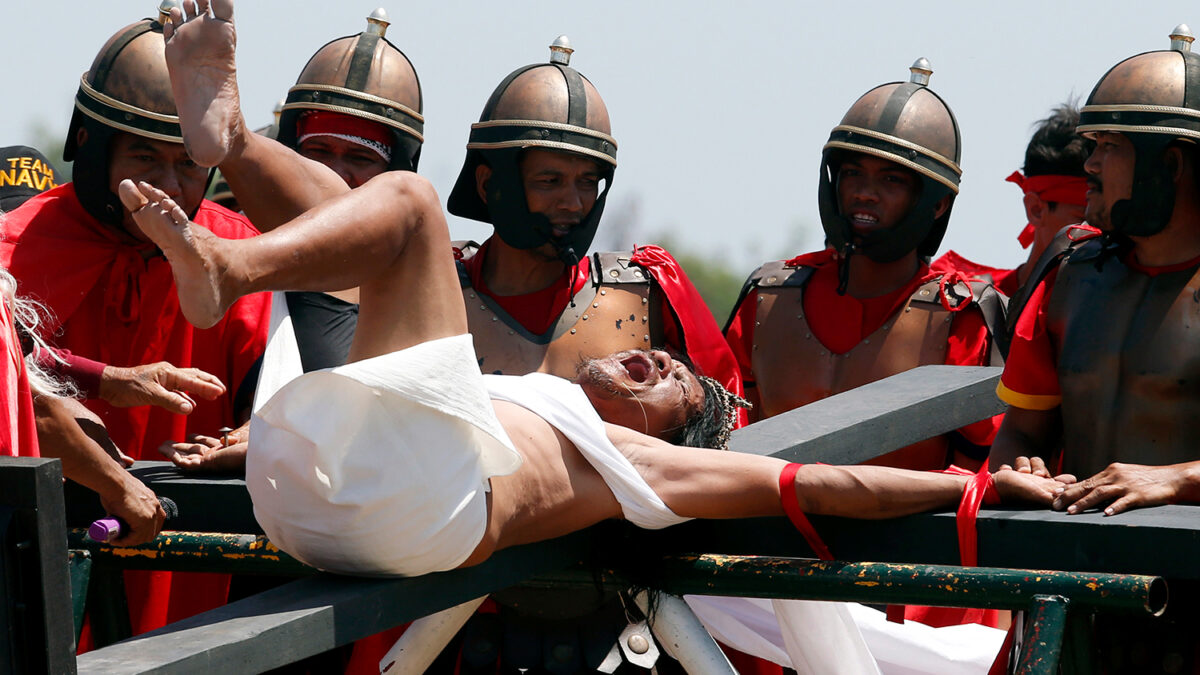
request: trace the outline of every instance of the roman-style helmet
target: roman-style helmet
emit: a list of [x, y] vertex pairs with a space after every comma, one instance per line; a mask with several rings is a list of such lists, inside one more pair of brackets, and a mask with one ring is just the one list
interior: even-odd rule
[[[125, 27], [108, 40], [82, 78], [75, 100], [75, 109], [65, 143], [64, 160], [76, 162], [73, 174], [75, 192], [87, 211], [102, 222], [119, 225], [124, 215], [118, 196], [109, 190], [109, 146], [116, 132], [125, 132], [160, 141], [183, 144], [182, 137], [164, 54], [163, 23], [169, 19], [170, 8], [180, 6], [179, 0], [162, 0], [156, 20], [145, 19]], [[82, 146], [77, 143], [77, 135], [80, 128], [86, 130], [87, 140]]]
[[[451, 214], [493, 224], [502, 242], [519, 249], [533, 249], [552, 242], [565, 262], [571, 265], [586, 253], [596, 232], [616, 165], [616, 140], [612, 137], [607, 109], [593, 84], [568, 64], [573, 50], [566, 36], [559, 36], [550, 47], [550, 62], [525, 66], [509, 74], [492, 93], [483, 110], [479, 122], [472, 125], [464, 165], [448, 199], [448, 208]], [[550, 220], [544, 215], [529, 212], [519, 169], [520, 152], [531, 147], [575, 153], [597, 161], [605, 184], [590, 212], [565, 237], [553, 238]], [[481, 199], [476, 188], [476, 169], [483, 163], [493, 170], [487, 185], [487, 200]]]
[[[854, 253], [861, 253], [876, 262], [892, 262], [915, 250], [924, 258], [932, 257], [944, 236], [950, 213], [950, 208], [939, 218], [935, 218], [936, 205], [943, 197], [950, 196], [951, 207], [960, 182], [961, 141], [958, 124], [948, 105], [927, 86], [932, 70], [928, 60], [920, 57], [910, 69], [911, 81], [883, 84], [869, 91], [857, 100], [834, 129], [823, 149], [819, 189], [820, 214], [828, 242], [845, 258]], [[894, 162], [916, 173], [921, 180], [921, 195], [905, 217], [893, 227], [863, 236], [855, 235], [848, 220], [840, 212], [836, 181], [839, 161], [848, 152], [864, 153]]]
[[1097, 132], [1117, 132], [1126, 136], [1134, 146], [1136, 155], [1131, 197], [1112, 205], [1111, 224], [1115, 233], [1136, 236], [1152, 236], [1164, 229], [1172, 214], [1175, 195], [1172, 172], [1162, 159], [1169, 143], [1182, 139], [1195, 144], [1200, 138], [1200, 57], [1190, 51], [1193, 35], [1186, 25], [1181, 24], [1172, 32], [1170, 49], [1143, 53], [1124, 60], [1109, 70], [1095, 86], [1081, 111], [1079, 132], [1090, 139]]
[[340, 38], [326, 44], [312, 56], [286, 97], [278, 123], [278, 141], [290, 147], [297, 147], [297, 122], [305, 111], [331, 111], [382, 124], [388, 128], [393, 138], [389, 170], [416, 170], [423, 141], [423, 102], [419, 78], [409, 59], [385, 37], [389, 23], [386, 11], [380, 8], [367, 17], [367, 29], [359, 34]]

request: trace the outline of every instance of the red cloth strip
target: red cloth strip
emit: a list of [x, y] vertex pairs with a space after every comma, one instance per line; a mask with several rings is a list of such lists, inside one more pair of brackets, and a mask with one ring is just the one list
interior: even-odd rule
[[794, 526], [804, 537], [809, 545], [821, 560], [834, 560], [833, 556], [800, 507], [799, 501], [794, 482], [795, 474], [804, 465], [797, 463], [788, 463], [782, 471], [779, 478], [782, 507]]
[[978, 565], [977, 554], [977, 537], [976, 526], [977, 514], [983, 504], [994, 505], [1000, 502], [993, 475], [985, 467], [967, 480], [957, 512], [957, 525], [961, 563], [965, 566], [974, 566]]
[[1086, 205], [1086, 195], [1087, 187], [1086, 178], [1081, 176], [1061, 175], [1051, 174], [1026, 177], [1018, 171], [1010, 175], [1005, 181], [1017, 184], [1026, 194], [1033, 193], [1046, 202], [1057, 202], [1081, 206]]

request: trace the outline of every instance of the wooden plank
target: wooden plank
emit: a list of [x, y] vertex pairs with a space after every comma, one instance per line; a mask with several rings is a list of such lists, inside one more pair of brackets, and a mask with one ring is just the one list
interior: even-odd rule
[[61, 465], [58, 459], [1, 457], [0, 462], [0, 505], [11, 509], [3, 540], [4, 586], [0, 593], [8, 607], [9, 626], [4, 626], [3, 636], [13, 640], [15, 672], [73, 673], [75, 644], [66, 547]]
[[994, 394], [1002, 368], [954, 366], [923, 366], [807, 405], [738, 430], [731, 437], [730, 450], [752, 454], [770, 455], [801, 463], [856, 464], [1003, 412], [1006, 407]]
[[114, 674], [139, 673], [258, 672], [316, 654], [514, 584], [531, 576], [580, 564], [591, 553], [591, 532], [578, 532], [557, 540], [504, 550], [477, 567], [405, 579], [363, 579], [324, 574], [294, 582], [78, 657], [80, 673]]

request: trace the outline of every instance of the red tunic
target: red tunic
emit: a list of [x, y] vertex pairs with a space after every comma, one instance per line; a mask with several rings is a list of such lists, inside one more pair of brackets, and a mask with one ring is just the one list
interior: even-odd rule
[[[248, 370], [264, 349], [270, 309], [268, 293], [240, 299], [214, 328], [197, 330], [182, 317], [169, 264], [153, 247], [91, 217], [78, 200], [70, 183], [36, 196], [6, 216], [5, 239], [0, 245], [0, 262], [18, 279], [18, 293], [40, 301], [54, 314], [44, 334], [56, 345], [81, 356], [117, 366], [132, 366], [165, 360], [179, 367], [195, 367], [218, 376], [227, 386], [227, 393], [214, 402], [199, 400], [190, 416], [176, 415], [156, 407], [116, 408], [96, 399], [86, 402], [103, 420], [116, 444], [135, 459], [161, 459], [155, 448], [168, 439], [183, 440], [187, 433], [213, 433], [222, 426], [235, 426], [233, 398]], [[222, 605], [229, 587], [227, 574], [125, 573], [134, 634]], [[240, 239], [258, 234], [245, 218], [205, 200], [193, 220], [223, 238]]]
[[[921, 265], [912, 279], [902, 287], [884, 296], [862, 299], [837, 294], [837, 264], [832, 252], [827, 250], [793, 259], [797, 265], [815, 267], [816, 271], [805, 286], [803, 299], [805, 314], [816, 338], [833, 353], [844, 353], [882, 326], [904, 303], [918, 286], [946, 273]], [[990, 345], [986, 326], [979, 312], [963, 311], [954, 314], [946, 350], [945, 365], [984, 365], [988, 363]], [[726, 339], [737, 361], [744, 386], [752, 387], [756, 380], [751, 363], [757, 307], [757, 290], [751, 290], [737, 307], [726, 330]], [[959, 429], [969, 441], [977, 445], [990, 445], [999, 426], [1002, 415]]]

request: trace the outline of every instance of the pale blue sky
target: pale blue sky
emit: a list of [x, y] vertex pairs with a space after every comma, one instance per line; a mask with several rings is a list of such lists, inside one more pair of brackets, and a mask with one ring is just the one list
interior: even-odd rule
[[[426, 141], [420, 168], [445, 197], [461, 166], [467, 134], [493, 87], [515, 67], [548, 59], [547, 45], [560, 33], [568, 34], [577, 50], [571, 63], [594, 83], [607, 102], [619, 147], [617, 171], [598, 245], [612, 246], [629, 219], [637, 218], [638, 244], [663, 231], [700, 253], [721, 253], [746, 274], [762, 259], [788, 256], [821, 246], [816, 193], [820, 149], [831, 129], [858, 96], [877, 84], [906, 78], [911, 61], [925, 55], [934, 69], [931, 85], [952, 107], [962, 128], [964, 177], [943, 249], [953, 248], [984, 263], [1013, 266], [1024, 257], [1015, 239], [1024, 222], [1019, 190], [1003, 179], [1020, 165], [1032, 123], [1071, 94], [1083, 99], [1106, 69], [1128, 55], [1167, 47], [1169, 30], [1182, 21], [1200, 29], [1198, 5], [1179, 0], [1148, 2], [905, 2], [875, 3], [616, 1], [598, 3], [505, 1], [385, 4], [394, 21], [387, 36], [409, 55], [422, 79], [426, 104]], [[35, 123], [65, 132], [78, 79], [105, 40], [119, 28], [154, 11], [153, 1], [106, 0], [67, 11], [59, 4], [6, 2], [0, 12], [7, 66], [0, 144], [27, 143]], [[309, 56], [326, 41], [360, 31], [376, 2], [243, 0], [237, 7], [240, 77], [245, 111], [252, 127], [268, 123], [274, 103], [285, 94]], [[452, 218], [455, 238], [486, 237], [489, 227]]]

